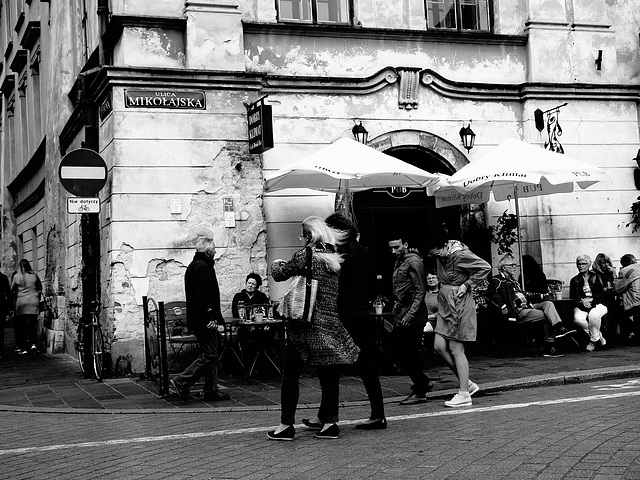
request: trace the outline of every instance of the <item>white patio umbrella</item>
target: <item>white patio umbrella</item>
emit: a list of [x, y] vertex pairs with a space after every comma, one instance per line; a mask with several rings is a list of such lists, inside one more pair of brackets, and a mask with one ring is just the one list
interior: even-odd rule
[[292, 188], [303, 188], [336, 193], [335, 211], [344, 210], [349, 218], [353, 218], [352, 205], [352, 193], [375, 188], [394, 187], [414, 187], [421, 188], [437, 181], [437, 176], [349, 138], [344, 137], [310, 155], [266, 176], [264, 184], [264, 192], [271, 192]]
[[[496, 201], [514, 199], [516, 212], [518, 246], [520, 262], [522, 266], [522, 250], [520, 232], [519, 198], [572, 192], [576, 185], [583, 189], [606, 179], [603, 169], [574, 159], [563, 154], [559, 154], [515, 139], [508, 139], [490, 152], [462, 168], [450, 177], [442, 176], [436, 184], [427, 185], [427, 193], [436, 197], [436, 207], [464, 204], [477, 204], [487, 202], [491, 191]], [[523, 284], [524, 276], [521, 272]]]
[[304, 188], [329, 192], [342, 191], [345, 187], [352, 192], [384, 187], [424, 187], [436, 182], [438, 176], [420, 169], [409, 164], [349, 138], [344, 137], [310, 155], [266, 176], [264, 186], [266, 193], [291, 188]]

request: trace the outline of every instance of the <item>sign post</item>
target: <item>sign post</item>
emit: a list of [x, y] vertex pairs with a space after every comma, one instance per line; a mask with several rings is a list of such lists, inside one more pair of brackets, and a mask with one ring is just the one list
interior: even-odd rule
[[[104, 187], [107, 177], [107, 169], [106, 164], [102, 158], [96, 151], [85, 148], [81, 148], [72, 151], [65, 155], [61, 161], [59, 169], [59, 175], [62, 186], [70, 193], [77, 196], [68, 199], [67, 208], [69, 213], [80, 213], [82, 256], [82, 291], [83, 305], [81, 321], [84, 329], [84, 378], [92, 378], [92, 358], [90, 354], [92, 343], [89, 326], [91, 321], [92, 302], [99, 299], [99, 234], [98, 215], [100, 203], [97, 193]], [[97, 150], [97, 140], [91, 138], [95, 141], [90, 142]]]

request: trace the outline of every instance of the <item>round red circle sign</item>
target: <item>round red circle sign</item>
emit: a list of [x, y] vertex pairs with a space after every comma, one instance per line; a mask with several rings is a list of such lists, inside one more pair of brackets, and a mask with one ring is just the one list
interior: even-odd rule
[[81, 148], [72, 151], [66, 154], [61, 161], [59, 171], [60, 180], [64, 188], [70, 193], [77, 196], [94, 196], [104, 187], [107, 177], [107, 170], [106, 163], [99, 154], [92, 150]]

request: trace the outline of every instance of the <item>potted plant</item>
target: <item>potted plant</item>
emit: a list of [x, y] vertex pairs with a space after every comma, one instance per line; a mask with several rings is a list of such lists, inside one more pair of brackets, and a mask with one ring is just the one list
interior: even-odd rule
[[517, 218], [515, 214], [508, 214], [506, 209], [498, 219], [496, 225], [489, 227], [492, 235], [491, 241], [498, 245], [498, 254], [502, 255], [508, 253], [513, 254], [512, 245], [517, 242], [518, 238], [517, 225]]
[[631, 221], [625, 225], [627, 227], [633, 226], [632, 233], [634, 233], [640, 229], [640, 195], [636, 201], [632, 203], [631, 208]]
[[372, 304], [374, 308], [376, 314], [381, 314], [384, 308], [388, 302], [387, 298], [381, 295], [378, 295], [374, 300]]

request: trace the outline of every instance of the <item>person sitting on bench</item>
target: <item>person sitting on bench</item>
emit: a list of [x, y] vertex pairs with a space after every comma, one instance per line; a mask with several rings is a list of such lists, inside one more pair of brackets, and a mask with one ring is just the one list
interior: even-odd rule
[[508, 254], [501, 258], [498, 264], [499, 273], [490, 280], [487, 295], [488, 300], [499, 308], [503, 314], [519, 324], [543, 324], [544, 339], [545, 343], [544, 356], [549, 357], [562, 357], [555, 344], [555, 340], [575, 332], [575, 330], [569, 330], [564, 327], [555, 307], [552, 302], [548, 301], [532, 304], [528, 300], [515, 278], [516, 271], [518, 266], [515, 259], [512, 255]]

